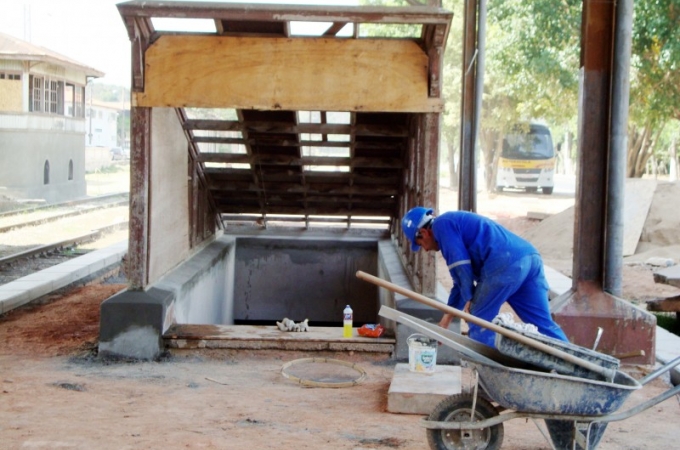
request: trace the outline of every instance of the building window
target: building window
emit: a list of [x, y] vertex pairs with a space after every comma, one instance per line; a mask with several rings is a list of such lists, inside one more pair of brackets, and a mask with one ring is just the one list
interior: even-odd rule
[[68, 180], [73, 180], [73, 161], [71, 160], [69, 160], [68, 173]]
[[63, 83], [55, 80], [47, 80], [45, 83], [45, 111], [54, 114], [63, 114], [64, 110], [64, 90]]
[[64, 82], [31, 75], [29, 79], [30, 88], [29, 92], [31, 112], [43, 112], [64, 115]]
[[42, 77], [30, 76], [30, 83], [31, 86], [30, 91], [30, 99], [31, 111], [36, 112], [43, 112], [43, 88], [44, 80]]
[[4, 79], [9, 80], [21, 81], [21, 74], [12, 73], [0, 72], [0, 80]]
[[47, 159], [44, 164], [44, 185], [48, 185], [50, 181], [50, 167], [49, 162]]

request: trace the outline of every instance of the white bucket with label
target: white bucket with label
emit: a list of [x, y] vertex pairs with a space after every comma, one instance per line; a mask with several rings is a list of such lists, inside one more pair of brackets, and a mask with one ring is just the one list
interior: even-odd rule
[[438, 342], [435, 340], [421, 334], [412, 334], [407, 340], [409, 351], [409, 370], [413, 372], [431, 374], [435, 372], [436, 362], [436, 357]]

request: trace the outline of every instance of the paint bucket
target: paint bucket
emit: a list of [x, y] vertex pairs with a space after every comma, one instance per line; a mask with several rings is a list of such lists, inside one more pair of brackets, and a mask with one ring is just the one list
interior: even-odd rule
[[437, 341], [421, 334], [412, 334], [407, 340], [409, 351], [409, 369], [411, 372], [431, 374], [435, 372], [437, 347], [438, 343]]

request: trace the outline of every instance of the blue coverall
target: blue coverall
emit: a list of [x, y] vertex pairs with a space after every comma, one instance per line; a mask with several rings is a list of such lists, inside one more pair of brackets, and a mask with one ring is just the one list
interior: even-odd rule
[[[445, 212], [432, 221], [432, 230], [454, 282], [448, 301], [449, 306], [462, 310], [467, 301], [471, 300], [470, 314], [490, 322], [497, 316], [503, 303], [507, 301], [522, 321], [536, 326], [541, 334], [567, 342], [565, 334], [551, 318], [548, 300], [548, 286], [544, 273], [541, 257], [533, 245], [489, 219], [477, 214], [463, 211]], [[494, 331], [469, 323], [469, 338], [494, 347]]]

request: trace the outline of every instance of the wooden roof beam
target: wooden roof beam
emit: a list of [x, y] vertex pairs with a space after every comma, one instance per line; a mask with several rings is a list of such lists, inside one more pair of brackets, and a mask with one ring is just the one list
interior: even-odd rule
[[310, 123], [294, 124], [287, 122], [268, 122], [270, 121], [244, 123], [239, 121], [215, 120], [189, 119], [183, 125], [185, 129], [194, 130], [227, 131], [255, 131], [260, 133], [319, 134], [354, 134], [359, 136], [409, 137], [407, 126], [387, 125], [362, 125], [340, 124], [314, 124]]
[[301, 5], [260, 4], [255, 8], [252, 4], [197, 2], [171, 2], [138, 0], [118, 4], [117, 7], [121, 16], [172, 18], [194, 18], [254, 21], [291, 21], [372, 23], [395, 24], [433, 24], [450, 22], [453, 13], [437, 7], [422, 6], [402, 7], [372, 7]]

